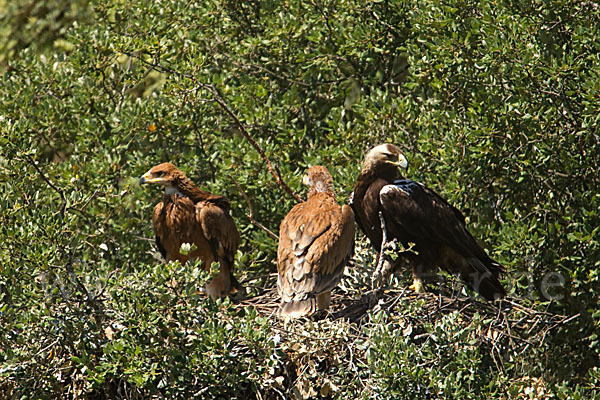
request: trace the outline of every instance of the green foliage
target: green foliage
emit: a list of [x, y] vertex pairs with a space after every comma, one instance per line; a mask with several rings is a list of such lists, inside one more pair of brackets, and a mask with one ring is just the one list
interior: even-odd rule
[[107, 341], [96, 361], [88, 357], [74, 358], [78, 368], [85, 370], [91, 389], [104, 388], [106, 383], [123, 381], [133, 385], [132, 391], [145, 396], [161, 393], [166, 396], [179, 398], [233, 396], [245, 397], [251, 392], [252, 386], [273, 363], [269, 358], [274, 349], [266, 319], [257, 316], [253, 310], [232, 309], [229, 300], [215, 302], [195, 293], [201, 283], [196, 276], [201, 272], [196, 266], [191, 275], [183, 265], [169, 264], [166, 268], [161, 265], [153, 267], [148, 273], [142, 273], [122, 279], [123, 287], [113, 286], [110, 295], [114, 303], [114, 313], [106, 331]]
[[[553, 398], [591, 398], [600, 384], [599, 238], [600, 92], [600, 10], [594, 2], [434, 1], [415, 2], [353, 1], [203, 1], [0, 1], [0, 257], [0, 396], [24, 398], [162, 396], [185, 398], [274, 396], [310, 393], [301, 382], [311, 382], [320, 394], [405, 397], [410, 391], [436, 398], [517, 397], [537, 379]], [[158, 262], [149, 217], [160, 193], [138, 187], [137, 178], [155, 164], [171, 160], [203, 188], [229, 197], [242, 238], [236, 272], [251, 296], [274, 284], [276, 242], [247, 219], [248, 213], [274, 232], [294, 201], [281, 189], [243, 133], [246, 129], [292, 189], [301, 194], [300, 175], [309, 164], [324, 164], [332, 173], [340, 203], [350, 194], [364, 153], [371, 145], [389, 141], [401, 146], [410, 162], [409, 176], [435, 189], [468, 216], [470, 229], [509, 270], [504, 282], [522, 302], [555, 314], [579, 315], [548, 335], [544, 346], [517, 365], [500, 368], [472, 343], [475, 326], [464, 326], [455, 314], [424, 325], [421, 341], [399, 333], [400, 320], [376, 314], [361, 334], [369, 339], [357, 344], [366, 364], [352, 370], [341, 363], [318, 379], [294, 382], [275, 380], [296, 351], [289, 342], [275, 343], [270, 321], [225, 302], [215, 304], [194, 293], [204, 278], [193, 268]], [[406, 304], [406, 318], [419, 316], [419, 305]], [[345, 332], [330, 344], [341, 349]], [[366, 248], [356, 259], [371, 260]], [[363, 379], [371, 383], [370, 392], [360, 386]], [[244, 189], [252, 209], [234, 183]], [[335, 328], [325, 326], [324, 338]]]
[[368, 330], [373, 345], [366, 356], [377, 386], [381, 392], [385, 392], [386, 398], [442, 398], [461, 399], [491, 397], [498, 394], [501, 384], [496, 377], [488, 373], [493, 366], [490, 355], [483, 351], [476, 332], [481, 321], [475, 318], [475, 324], [465, 326], [460, 323], [460, 313], [451, 314], [426, 327], [427, 333], [412, 335], [413, 325], [405, 319], [392, 321], [381, 312], [372, 320], [373, 326]]
[[66, 33], [71, 26], [80, 22], [89, 22], [88, 0], [76, 0], [67, 2], [56, 0], [45, 1], [25, 0], [1, 0], [0, 5], [0, 65], [5, 66], [10, 60], [19, 56], [20, 51], [30, 48], [36, 51], [43, 51], [50, 49], [58, 53], [74, 50], [72, 44], [64, 40]]

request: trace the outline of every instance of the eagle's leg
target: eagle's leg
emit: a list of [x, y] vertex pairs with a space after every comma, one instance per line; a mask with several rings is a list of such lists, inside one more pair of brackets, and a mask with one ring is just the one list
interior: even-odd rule
[[206, 294], [214, 300], [217, 298], [226, 296], [230, 293], [231, 285], [230, 276], [231, 276], [229, 268], [228, 268], [221, 263], [219, 273], [211, 279], [211, 281], [205, 286]]
[[[397, 251], [396, 244], [398, 240], [394, 239], [383, 246], [382, 252], [384, 259], [380, 273], [381, 275], [381, 280], [382, 284], [388, 280], [392, 273], [396, 271], [401, 260], [398, 258], [395, 260], [392, 259], [389, 254], [390, 251]], [[403, 253], [399, 253], [398, 256], [399, 256]]]
[[[423, 281], [423, 266], [413, 251], [409, 250], [407, 251], [397, 252], [397, 258], [393, 261], [388, 257], [383, 263], [383, 267], [381, 272], [382, 278], [384, 282], [388, 279], [391, 274], [401, 267], [406, 267], [408, 263], [411, 267], [413, 278], [413, 284], [409, 288], [417, 293], [426, 293]], [[390, 248], [395, 244], [395, 240], [388, 243], [386, 248]]]
[[423, 282], [423, 278], [422, 274], [423, 266], [415, 263], [413, 261], [412, 265], [413, 283], [409, 288], [413, 290], [417, 293], [426, 293]]
[[377, 288], [383, 285], [383, 284], [394, 270], [394, 262], [387, 253], [388, 250], [393, 250], [395, 247], [396, 239], [395, 239], [388, 243], [387, 230], [385, 224], [385, 220], [381, 211], [379, 211], [379, 219], [381, 222], [381, 230], [382, 234], [381, 243], [381, 248], [377, 257], [377, 266], [371, 278], [371, 284], [373, 289]]
[[371, 279], [372, 287], [374, 289], [382, 285], [384, 281], [383, 280], [383, 271], [391, 269], [391, 261], [386, 255], [385, 251], [387, 247], [387, 233], [385, 220], [381, 211], [379, 211], [379, 216], [381, 225], [382, 233], [382, 237], [381, 248], [377, 258], [377, 265]]
[[316, 296], [317, 308], [317, 310], [325, 310], [329, 308], [331, 296], [331, 291], [329, 291], [320, 294]]

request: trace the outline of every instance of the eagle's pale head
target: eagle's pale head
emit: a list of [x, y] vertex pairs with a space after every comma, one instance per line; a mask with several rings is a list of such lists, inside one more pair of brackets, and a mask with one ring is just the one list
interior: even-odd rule
[[152, 168], [140, 178], [139, 183], [141, 184], [152, 183], [159, 184], [167, 188], [177, 186], [177, 182], [186, 176], [186, 175], [172, 164], [168, 162], [162, 163]]
[[408, 169], [408, 164], [407, 160], [398, 147], [392, 144], [387, 143], [376, 146], [367, 153], [363, 165], [363, 171], [367, 170], [376, 169], [387, 166], [392, 166], [399, 167], [403, 169]]
[[321, 166], [311, 166], [306, 172], [303, 178], [302, 183], [310, 187], [310, 192], [333, 192], [333, 183], [332, 178], [328, 171], [325, 167]]

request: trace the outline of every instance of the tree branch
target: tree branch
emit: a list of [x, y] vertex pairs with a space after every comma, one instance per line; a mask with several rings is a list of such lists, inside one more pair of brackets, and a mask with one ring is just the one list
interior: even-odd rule
[[293, 191], [283, 180], [279, 169], [275, 166], [273, 166], [270, 160], [262, 149], [247, 130], [245, 126], [224, 100], [217, 89], [212, 85], [199, 83], [199, 86], [209, 90], [214, 97], [216, 101], [221, 107], [234, 121], [244, 136], [251, 144], [261, 156], [266, 163], [269, 171], [279, 185], [293, 198], [298, 202], [304, 201], [296, 194]]
[[42, 171], [37, 165], [31, 156], [25, 155], [26, 160], [30, 163], [46, 183], [54, 190], [59, 194], [61, 199], [61, 203], [59, 209], [60, 216], [64, 219], [64, 217], [67, 201], [63, 191], [52, 183], [45, 175]]
[[270, 237], [277, 241], [278, 241], [278, 236], [273, 232], [262, 224], [254, 219], [253, 212], [253, 208], [249, 198], [243, 189], [235, 179], [229, 174], [226, 175], [231, 179], [238, 189], [245, 200], [248, 206], [249, 210], [249, 214], [247, 213], [246, 215], [250, 222], [267, 233]]

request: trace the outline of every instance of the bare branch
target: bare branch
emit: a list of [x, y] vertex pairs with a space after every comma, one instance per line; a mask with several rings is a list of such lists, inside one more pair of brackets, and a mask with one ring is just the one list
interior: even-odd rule
[[254, 219], [253, 207], [251, 203], [249, 198], [243, 189], [235, 179], [229, 174], [226, 175], [231, 179], [238, 189], [241, 194], [244, 198], [248, 206], [249, 210], [249, 214], [247, 213], [246, 215], [250, 222], [267, 233], [270, 237], [277, 241], [278, 241], [278, 236], [264, 225]]
[[221, 107], [234, 121], [240, 130], [240, 131], [258, 152], [266, 163], [269, 171], [279, 185], [293, 198], [298, 202], [302, 202], [302, 199], [296, 194], [292, 190], [283, 180], [280, 172], [278, 168], [274, 167], [262, 148], [257, 143], [247, 130], [245, 126], [224, 100], [217, 89], [213, 85], [199, 84], [202, 87], [210, 91], [213, 95], [216, 101]]

